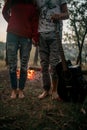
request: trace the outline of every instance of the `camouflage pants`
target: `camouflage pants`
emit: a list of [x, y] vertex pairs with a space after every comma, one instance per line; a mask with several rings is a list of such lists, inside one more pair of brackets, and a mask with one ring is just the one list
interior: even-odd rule
[[20, 89], [24, 89], [25, 83], [27, 76], [27, 70], [29, 58], [31, 49], [32, 46], [31, 41], [30, 39], [19, 36], [11, 33], [7, 33], [7, 38], [6, 42], [7, 46], [6, 44], [7, 55], [9, 70], [11, 83], [11, 87], [14, 89], [17, 89], [17, 84], [18, 84], [17, 81], [17, 76], [16, 74], [17, 66], [18, 60], [17, 62], [18, 51], [19, 49], [20, 55], [20, 73], [19, 86], [18, 86]]
[[[52, 32], [48, 33], [41, 33], [40, 36], [39, 51], [40, 57], [40, 61], [42, 69], [42, 73], [43, 87], [45, 90], [49, 91], [49, 90], [51, 86], [51, 78], [52, 76], [52, 78], [53, 80], [57, 78], [58, 78], [56, 71], [56, 68], [55, 68], [57, 64], [58, 64], [60, 60], [59, 49], [57, 40], [55, 32]], [[51, 67], [51, 77], [50, 76], [49, 67], [49, 66]]]

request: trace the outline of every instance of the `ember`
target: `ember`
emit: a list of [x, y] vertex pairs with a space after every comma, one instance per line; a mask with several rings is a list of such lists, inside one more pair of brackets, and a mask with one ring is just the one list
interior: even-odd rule
[[[27, 79], [32, 80], [34, 78], [35, 74], [35, 70], [28, 70], [27, 73]], [[20, 69], [18, 69], [17, 72], [17, 77], [19, 80], [20, 74]]]
[[17, 69], [16, 74], [17, 72], [17, 77], [19, 80], [20, 74], [20, 69]]
[[35, 70], [28, 70], [27, 73], [27, 79], [33, 80], [32, 79], [34, 78], [35, 74]]

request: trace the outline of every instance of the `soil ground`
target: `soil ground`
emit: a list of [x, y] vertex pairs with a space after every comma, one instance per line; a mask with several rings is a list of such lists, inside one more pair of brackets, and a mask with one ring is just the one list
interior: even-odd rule
[[50, 96], [44, 99], [45, 100], [40, 100], [37, 98], [39, 94], [43, 91], [42, 86], [41, 78], [41, 74], [40, 72], [36, 72], [34, 77], [33, 80], [28, 80], [27, 78], [26, 86], [24, 91], [25, 95], [25, 97], [24, 99], [20, 99], [18, 98], [14, 100], [13, 101], [10, 97], [10, 93], [11, 91], [9, 77], [8, 70], [5, 66], [5, 68], [0, 70], [0, 130], [87, 130], [87, 114], [84, 114], [80, 111], [83, 105], [83, 104], [76, 103], [78, 104], [62, 102], [52, 100]]

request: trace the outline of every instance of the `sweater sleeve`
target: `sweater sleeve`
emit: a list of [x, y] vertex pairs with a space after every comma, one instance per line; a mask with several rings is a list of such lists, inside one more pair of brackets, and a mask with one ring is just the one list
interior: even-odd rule
[[4, 6], [2, 10], [2, 14], [5, 20], [8, 22], [10, 17], [10, 10], [8, 2], [8, 0], [7, 1]]
[[39, 18], [39, 14], [37, 10], [38, 9], [35, 9], [32, 20], [32, 37], [36, 43], [37, 42], [39, 41], [39, 35], [38, 28]]

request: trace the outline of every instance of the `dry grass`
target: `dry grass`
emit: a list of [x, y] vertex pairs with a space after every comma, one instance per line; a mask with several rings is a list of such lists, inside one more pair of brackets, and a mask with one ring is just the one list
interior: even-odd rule
[[[18, 98], [14, 100], [11, 100], [10, 97], [10, 91], [11, 91], [10, 87], [10, 83], [9, 79], [8, 70], [4, 68], [5, 63], [0, 61], [0, 66], [2, 69], [2, 70], [0, 69], [0, 130], [87, 130], [87, 114], [84, 115], [84, 114], [80, 112], [80, 110], [82, 106], [83, 105], [78, 103], [76, 104], [72, 103], [68, 103], [55, 101], [51, 99], [51, 96], [43, 100], [38, 100], [38, 96], [42, 91], [42, 85], [40, 73], [39, 74], [39, 78], [34, 80], [27, 80], [26, 87], [24, 91], [25, 95], [25, 98], [21, 100]], [[87, 108], [87, 104], [86, 103], [85, 108]]]
[[0, 70], [6, 69], [6, 65], [5, 60], [0, 60]]

